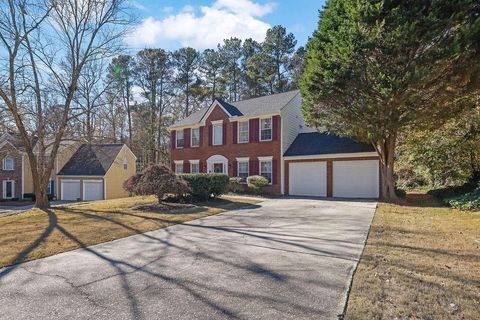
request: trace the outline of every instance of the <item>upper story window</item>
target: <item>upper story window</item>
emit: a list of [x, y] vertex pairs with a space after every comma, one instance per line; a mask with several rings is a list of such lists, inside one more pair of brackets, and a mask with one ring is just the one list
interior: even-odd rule
[[195, 128], [191, 129], [191, 147], [199, 147], [200, 143], [200, 128]]
[[272, 118], [263, 118], [265, 119], [260, 119], [260, 141], [265, 141], [272, 140]]
[[3, 161], [3, 170], [5, 170], [9, 171], [14, 170], [14, 160], [11, 158], [5, 158]]
[[183, 148], [184, 146], [184, 132], [183, 130], [179, 130], [177, 131], [176, 132], [176, 148]]
[[128, 169], [128, 160], [125, 156], [123, 163], [123, 169], [126, 170]]
[[240, 121], [242, 122], [238, 122], [238, 136], [237, 134], [238, 143], [248, 143], [249, 141], [249, 121]]
[[260, 171], [260, 175], [265, 177], [269, 182], [270, 183], [272, 183], [272, 160], [260, 160], [260, 165], [259, 163]]
[[217, 123], [212, 123], [213, 125], [213, 145], [222, 145], [223, 143], [223, 123], [221, 122]]

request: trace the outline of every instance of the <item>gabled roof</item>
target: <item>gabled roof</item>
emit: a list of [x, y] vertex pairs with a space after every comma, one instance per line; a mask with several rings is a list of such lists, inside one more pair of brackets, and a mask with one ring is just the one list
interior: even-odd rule
[[303, 133], [299, 134], [283, 156], [303, 156], [312, 155], [335, 154], [347, 153], [368, 152], [375, 152], [375, 148], [370, 144], [358, 142], [350, 138], [344, 137], [340, 137], [336, 135], [324, 133], [313, 132], [309, 133]]
[[116, 158], [123, 146], [123, 144], [104, 144], [96, 145], [82, 144], [79, 148], [61, 170], [60, 169], [59, 175], [77, 176], [104, 176]]
[[241, 117], [243, 116], [248, 117], [265, 115], [277, 113], [295, 97], [299, 94], [299, 89], [287, 92], [275, 94], [254, 98], [233, 102], [227, 102], [221, 99], [217, 98], [214, 101], [209, 107], [203, 108], [187, 117], [174, 123], [171, 127], [179, 127], [200, 124], [204, 121], [209, 112], [217, 103], [225, 110], [229, 117]]

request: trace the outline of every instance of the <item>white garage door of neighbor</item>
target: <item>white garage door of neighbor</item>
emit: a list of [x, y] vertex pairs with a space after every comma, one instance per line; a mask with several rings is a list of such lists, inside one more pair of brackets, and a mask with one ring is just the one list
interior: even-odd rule
[[62, 194], [61, 197], [62, 200], [73, 200], [75, 201], [81, 197], [80, 192], [80, 180], [62, 180], [61, 185]]
[[333, 197], [356, 198], [378, 198], [379, 194], [379, 160], [357, 160], [355, 161], [333, 161]]
[[326, 161], [321, 161], [317, 162], [309, 162], [289, 163], [289, 194], [299, 196], [315, 196], [326, 197], [327, 193], [327, 186]]
[[103, 181], [85, 181], [83, 182], [84, 186], [84, 200], [88, 201], [89, 200], [101, 200], [104, 198], [103, 195]]

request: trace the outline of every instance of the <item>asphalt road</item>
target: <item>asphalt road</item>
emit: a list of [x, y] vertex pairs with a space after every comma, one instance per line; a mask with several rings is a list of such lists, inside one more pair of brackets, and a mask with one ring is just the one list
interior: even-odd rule
[[352, 273], [361, 253], [376, 205], [375, 202], [298, 199], [266, 200], [257, 206], [229, 212], [179, 225], [49, 257], [0, 270], [0, 319], [248, 319], [335, 319], [342, 313]]

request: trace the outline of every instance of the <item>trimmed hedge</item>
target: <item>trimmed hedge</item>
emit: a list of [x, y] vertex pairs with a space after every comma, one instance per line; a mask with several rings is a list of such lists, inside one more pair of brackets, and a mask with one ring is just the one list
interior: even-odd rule
[[228, 191], [229, 181], [229, 177], [224, 174], [202, 173], [196, 174], [181, 174], [180, 176], [186, 181], [189, 186], [191, 190], [189, 193], [194, 199], [201, 200], [207, 200], [213, 196], [214, 197], [220, 196]]
[[463, 194], [459, 196], [445, 199], [446, 202], [451, 206], [458, 209], [463, 210], [479, 210], [480, 208], [480, 187], [469, 193]]

